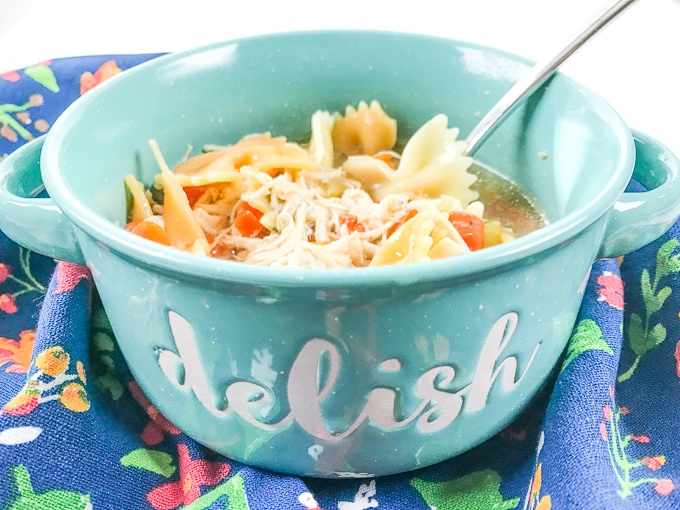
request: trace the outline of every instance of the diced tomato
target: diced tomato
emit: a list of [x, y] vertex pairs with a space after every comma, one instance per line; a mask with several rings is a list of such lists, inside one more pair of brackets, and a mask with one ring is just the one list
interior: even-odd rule
[[365, 226], [360, 222], [359, 222], [357, 217], [353, 215], [349, 214], [344, 214], [339, 217], [340, 223], [347, 225], [349, 232], [365, 232]]
[[269, 232], [260, 222], [259, 219], [263, 216], [262, 212], [252, 207], [248, 203], [244, 202], [242, 205], [241, 211], [237, 214], [234, 225], [242, 236], [253, 238], [265, 235]]
[[216, 258], [220, 258], [229, 259], [233, 253], [231, 249], [229, 249], [222, 244], [218, 244], [213, 246], [210, 252], [210, 256]]
[[136, 221], [128, 223], [125, 227], [125, 229], [143, 238], [165, 245], [169, 245], [169, 242], [167, 234], [163, 227], [152, 221]]
[[187, 186], [183, 188], [183, 189], [188, 199], [190, 207], [194, 208], [193, 207], [196, 202], [203, 194], [206, 190], [206, 186]]
[[484, 247], [484, 221], [479, 217], [469, 213], [453, 211], [449, 215], [449, 220], [461, 236], [471, 251], [475, 251]]
[[253, 207], [249, 204], [247, 202], [243, 202], [242, 205], [242, 210], [248, 211], [254, 214], [257, 219], [259, 220], [263, 215], [263, 213], [259, 210]]

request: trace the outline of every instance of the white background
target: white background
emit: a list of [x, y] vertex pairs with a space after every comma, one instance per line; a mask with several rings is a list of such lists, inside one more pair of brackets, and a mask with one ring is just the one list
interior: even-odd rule
[[[326, 2], [319, 0], [240, 0], [117, 0], [0, 0], [0, 72], [21, 68], [51, 58], [89, 54], [160, 52], [185, 49], [211, 42], [267, 32], [333, 28], [367, 28], [425, 33], [467, 40], [502, 48], [535, 60], [546, 58], [563, 46], [611, 2], [604, 0], [415, 0], [410, 1], [340, 0]], [[654, 136], [680, 155], [680, 0], [640, 0], [565, 63], [562, 70], [597, 92], [615, 107], [630, 126]]]

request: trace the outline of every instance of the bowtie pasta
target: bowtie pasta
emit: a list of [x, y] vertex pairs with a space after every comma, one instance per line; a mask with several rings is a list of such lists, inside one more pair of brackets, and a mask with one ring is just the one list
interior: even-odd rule
[[413, 134], [399, 153], [394, 150], [397, 139], [397, 122], [386, 114], [378, 102], [360, 102], [356, 108], [348, 106], [344, 114], [318, 111], [311, 116], [311, 139], [303, 145], [269, 133], [248, 135], [230, 146], [206, 146], [202, 154], [185, 158], [171, 170], [154, 140], [149, 144], [161, 171], [148, 189], [131, 174], [125, 177], [128, 206], [127, 230], [154, 241], [193, 253], [258, 265], [315, 268], [361, 267], [423, 262], [462, 254], [513, 239], [516, 235], [508, 226], [484, 217], [485, 207], [473, 185], [478, 177], [470, 171], [472, 160], [465, 155], [465, 143], [458, 140], [458, 129], [449, 127], [446, 115], [436, 115]]

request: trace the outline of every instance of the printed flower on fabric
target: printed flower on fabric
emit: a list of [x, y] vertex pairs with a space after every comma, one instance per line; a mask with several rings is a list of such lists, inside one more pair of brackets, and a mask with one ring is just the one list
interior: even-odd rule
[[41, 106], [44, 102], [44, 97], [39, 93], [33, 93], [24, 102], [16, 104], [0, 104], [0, 136], [12, 143], [19, 141], [20, 138], [25, 141], [29, 141], [38, 136], [48, 131], [50, 125], [46, 119], [38, 117], [34, 119], [29, 110]]
[[36, 372], [31, 376], [17, 395], [7, 403], [0, 413], [18, 416], [29, 414], [39, 405], [52, 401], [58, 401], [67, 409], [74, 412], [84, 412], [90, 409], [90, 404], [85, 387], [86, 381], [85, 371], [82, 362], [78, 361], [75, 367], [75, 374], [68, 374], [71, 360], [70, 356], [62, 346], [53, 346], [40, 352], [35, 359]]
[[551, 497], [548, 495], [541, 495], [542, 477], [542, 463], [537, 466], [531, 486], [529, 508], [531, 510], [551, 510], [552, 506], [551, 501]]
[[4, 104], [0, 103], [0, 137], [13, 143], [21, 140], [28, 141], [50, 129], [49, 123], [44, 119], [39, 117], [34, 119], [31, 110], [43, 105], [44, 101], [43, 91], [57, 93], [60, 89], [55, 76], [50, 66], [51, 60], [36, 65], [28, 67], [20, 71], [12, 71], [0, 74], [0, 79], [13, 83], [22, 81], [25, 77], [42, 86], [43, 90], [31, 94], [25, 101], [16, 104], [8, 103]]
[[20, 333], [18, 341], [11, 339], [0, 337], [0, 369], [7, 373], [26, 373], [30, 365], [32, 352], [35, 339], [35, 330], [25, 330]]
[[618, 310], [623, 310], [624, 304], [623, 282], [620, 277], [606, 270], [602, 275], [597, 278], [597, 283], [601, 287], [597, 290], [598, 300], [603, 301]]
[[179, 480], [165, 484], [150, 491], [147, 496], [148, 501], [156, 510], [172, 510], [184, 505], [188, 505], [198, 499], [201, 495], [201, 487], [218, 485], [229, 473], [232, 467], [229, 463], [217, 461], [213, 462], [201, 459], [193, 460], [190, 456], [188, 447], [184, 444], [178, 444], [179, 458]]
[[122, 72], [122, 69], [119, 68], [115, 60], [110, 60], [101, 65], [94, 73], [94, 74], [88, 71], [83, 73], [80, 78], [80, 94], [82, 95], [101, 83]]

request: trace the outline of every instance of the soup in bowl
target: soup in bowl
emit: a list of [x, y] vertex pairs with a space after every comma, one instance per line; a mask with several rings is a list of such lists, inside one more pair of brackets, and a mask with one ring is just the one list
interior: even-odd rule
[[[330, 31], [277, 34], [220, 43], [155, 59], [111, 79], [77, 100], [55, 123], [50, 133], [18, 150], [2, 162], [0, 226], [7, 235], [33, 250], [89, 267], [124, 357], [149, 400], [182, 431], [221, 454], [258, 467], [294, 474], [327, 477], [387, 475], [429, 465], [467, 451], [500, 431], [529, 403], [558, 362], [571, 333], [592, 261], [631, 252], [661, 235], [679, 215], [678, 160], [650, 136], [631, 131], [604, 100], [560, 73], [502, 124], [477, 152], [469, 173], [497, 172], [500, 181], [480, 179], [474, 193], [497, 195], [513, 190], [536, 201], [546, 224], [506, 242], [476, 250], [418, 262], [355, 267], [281, 267], [213, 257], [149, 240], [123, 228], [130, 220], [125, 181], [152, 188], [159, 167], [148, 142], [155, 139], [165, 162], [183, 162], [188, 146], [231, 145], [254, 133], [270, 133], [301, 144], [310, 141], [312, 115], [317, 111], [340, 112], [362, 100], [376, 100], [396, 122], [404, 142], [435, 116], [444, 115], [464, 136], [503, 93], [530, 68], [530, 62], [502, 51], [449, 39], [386, 32]], [[624, 193], [633, 174], [650, 192]], [[31, 198], [31, 192], [43, 183], [51, 198]], [[492, 214], [509, 215], [507, 206]]]
[[448, 118], [440, 113], [420, 127], [397, 153], [397, 122], [383, 111], [378, 101], [360, 102], [357, 109], [348, 105], [345, 115], [318, 110], [312, 116], [310, 141], [301, 145], [268, 132], [248, 135], [228, 146], [205, 146], [201, 154], [191, 155], [192, 147], [172, 170], [154, 139], [149, 144], [161, 172], [155, 176], [153, 184], [146, 187], [131, 174], [124, 176], [127, 199], [127, 230], [147, 239], [199, 255], [268, 266], [326, 268], [377, 266], [423, 262], [467, 253], [506, 242], [545, 223], [535, 204], [508, 180], [479, 166], [471, 172], [472, 158], [465, 155], [465, 142], [457, 140], [458, 128], [448, 128]]

